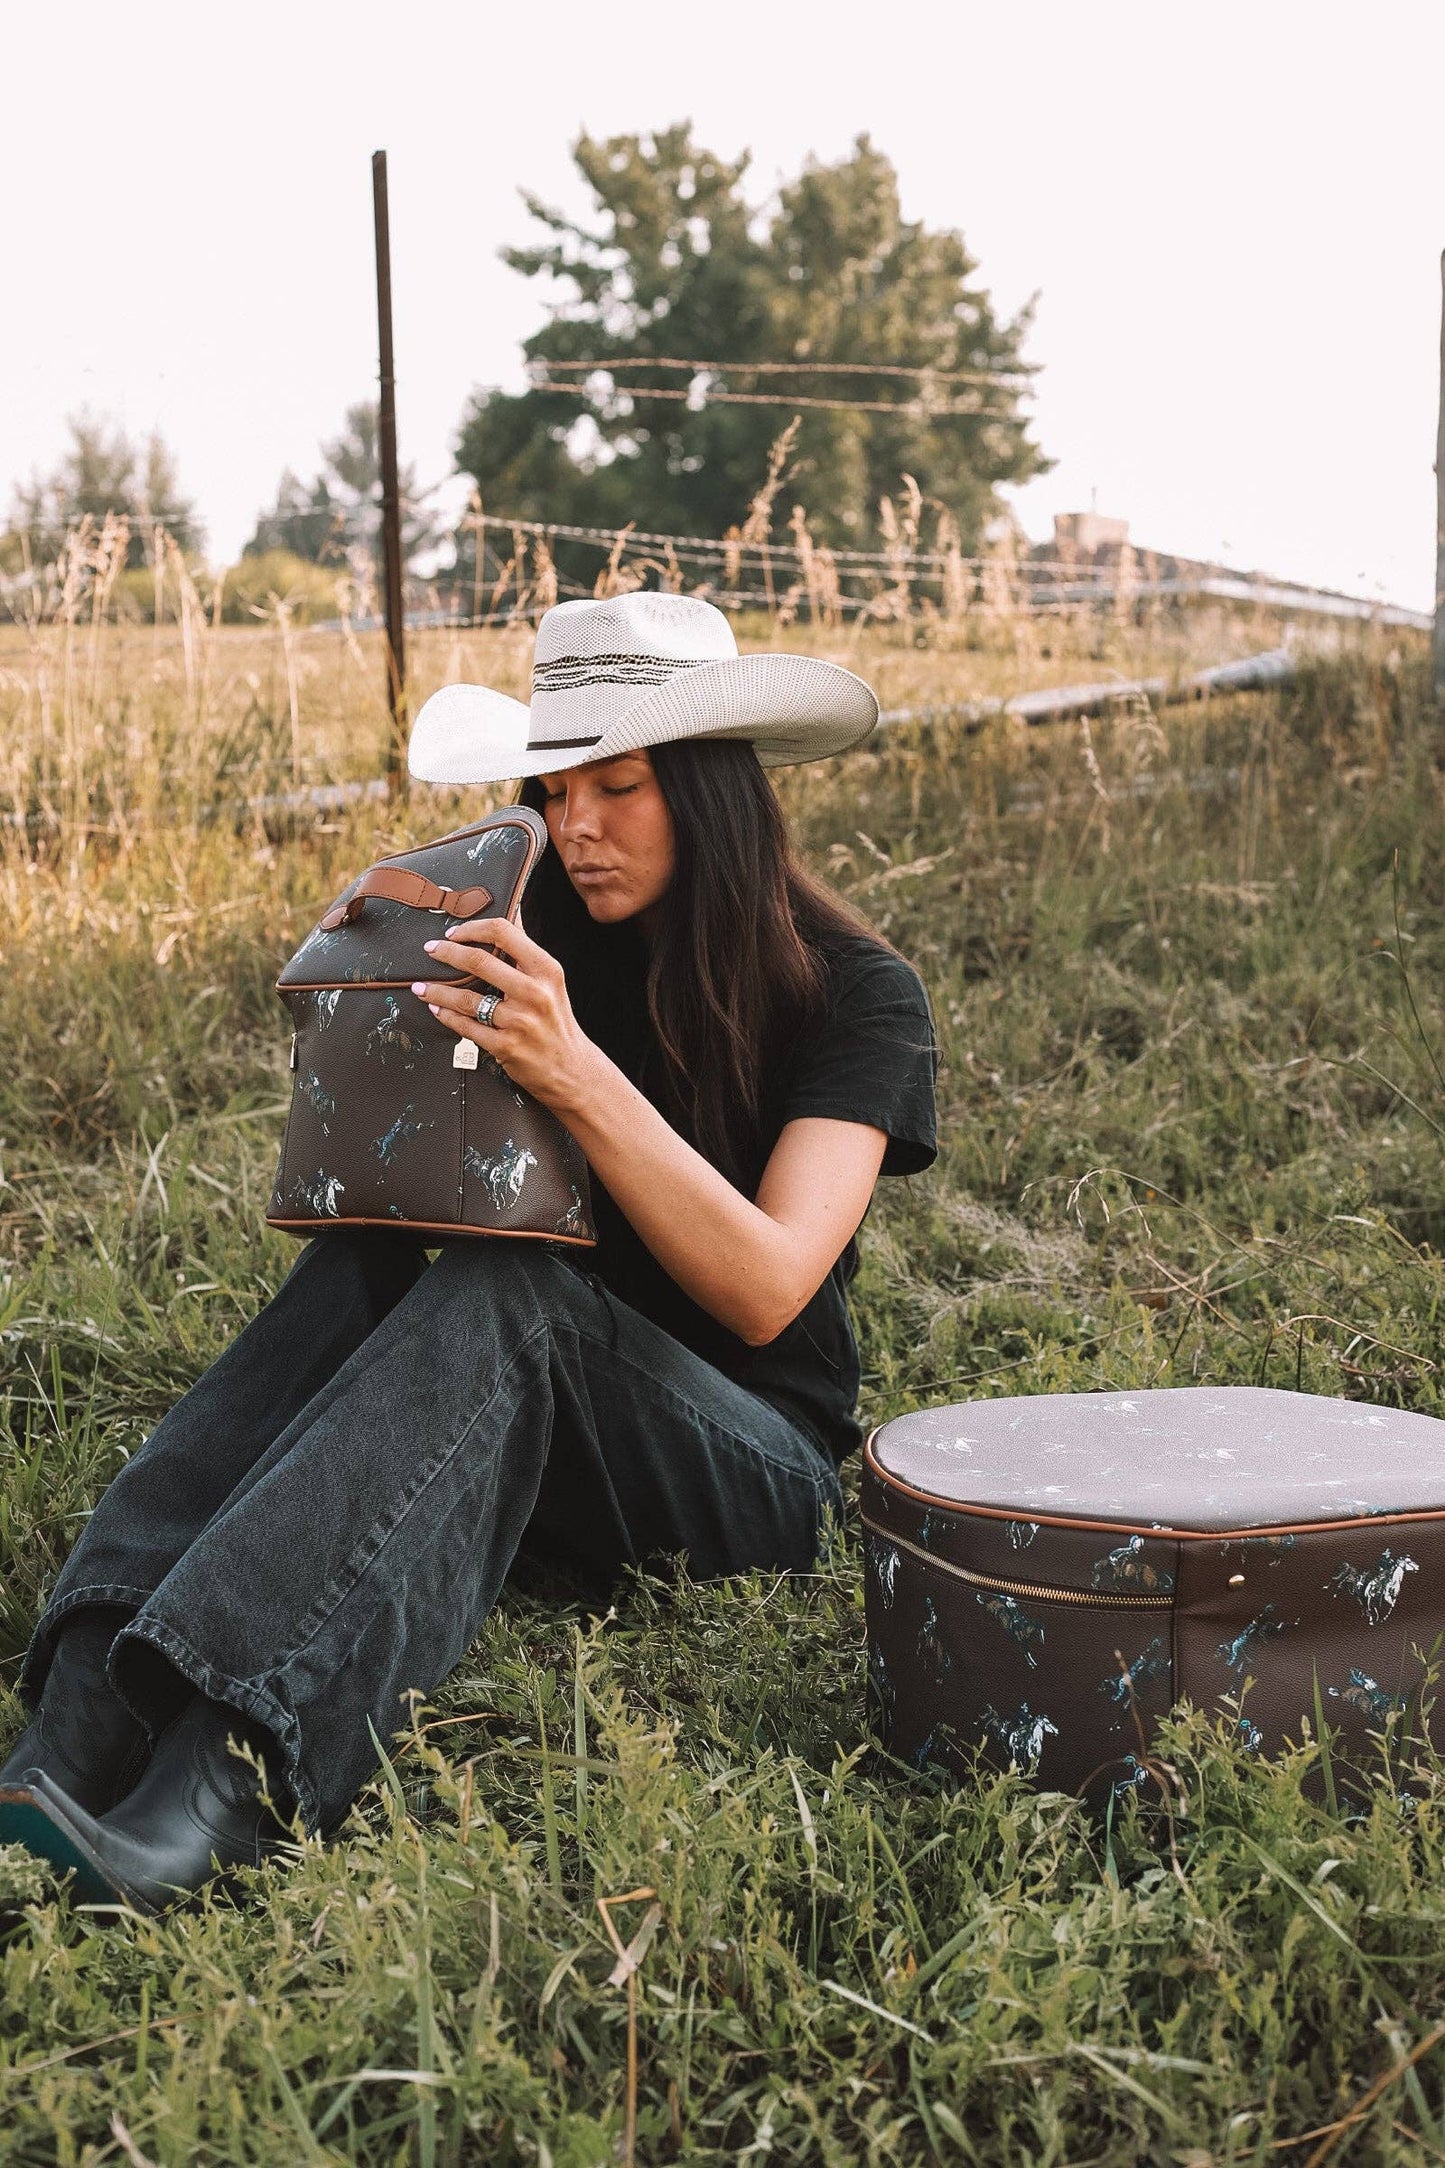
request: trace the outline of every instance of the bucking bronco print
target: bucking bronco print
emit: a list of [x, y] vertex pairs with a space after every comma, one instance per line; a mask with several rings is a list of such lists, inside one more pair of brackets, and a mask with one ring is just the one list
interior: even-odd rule
[[1129, 1708], [1137, 1691], [1168, 1673], [1169, 1659], [1166, 1644], [1162, 1637], [1156, 1636], [1132, 1662], [1108, 1675], [1101, 1681], [1100, 1691], [1122, 1711]]
[[1232, 1670], [1242, 1671], [1248, 1657], [1261, 1645], [1283, 1633], [1290, 1623], [1279, 1616], [1277, 1605], [1271, 1602], [1233, 1638], [1220, 1644], [1216, 1652], [1218, 1658]]
[[298, 1080], [297, 1090], [310, 1106], [320, 1122], [323, 1135], [329, 1134], [330, 1119], [336, 1112], [335, 1096], [324, 1087], [318, 1075], [313, 1071], [308, 1071], [306, 1075]]
[[571, 1184], [568, 1208], [556, 1223], [555, 1231], [558, 1235], [569, 1236], [583, 1235], [586, 1231], [585, 1215], [579, 1189]]
[[1332, 1595], [1346, 1593], [1353, 1596], [1359, 1604], [1367, 1625], [1376, 1626], [1387, 1620], [1401, 1595], [1405, 1574], [1419, 1571], [1417, 1561], [1405, 1554], [1396, 1557], [1387, 1547], [1373, 1567], [1363, 1570], [1346, 1561], [1336, 1569], [1329, 1584]]
[[493, 1156], [483, 1157], [474, 1146], [468, 1146], [464, 1155], [464, 1171], [485, 1183], [494, 1210], [501, 1213], [516, 1206], [520, 1200], [527, 1172], [538, 1165], [536, 1157], [528, 1148], [516, 1145], [509, 1136], [500, 1151]]
[[976, 1601], [998, 1624], [1021, 1651], [1028, 1666], [1037, 1669], [1038, 1653], [1044, 1646], [1045, 1634], [1042, 1623], [1024, 1611], [1011, 1595], [979, 1592]]
[[422, 1041], [403, 1024], [399, 1003], [394, 996], [387, 995], [381, 1015], [366, 1037], [364, 1048], [367, 1055], [375, 1055], [385, 1064], [392, 1056], [399, 1056], [403, 1067], [411, 1069], [422, 1049]]
[[395, 1118], [387, 1129], [372, 1141], [370, 1149], [386, 1166], [390, 1166], [404, 1146], [424, 1133], [432, 1124], [417, 1117], [413, 1104], [408, 1103]]
[[1094, 1588], [1166, 1593], [1174, 1589], [1173, 1575], [1157, 1566], [1143, 1554], [1143, 1537], [1136, 1534], [1094, 1564], [1091, 1577]]
[[1013, 1716], [1001, 1714], [990, 1705], [982, 1712], [981, 1722], [984, 1730], [1011, 1762], [1026, 1773], [1032, 1773], [1040, 1759], [1047, 1737], [1059, 1735], [1058, 1728], [1047, 1715], [1032, 1712], [1026, 1700]]
[[917, 1638], [917, 1649], [919, 1656], [925, 1659], [937, 1674], [951, 1669], [952, 1658], [938, 1631], [938, 1615], [933, 1599], [924, 1597], [923, 1618]]
[[289, 1203], [311, 1217], [340, 1217], [340, 1201], [344, 1193], [344, 1185], [338, 1177], [319, 1170], [309, 1181], [299, 1178], [293, 1184], [288, 1197]]
[[1406, 1697], [1389, 1693], [1360, 1667], [1350, 1667], [1350, 1685], [1343, 1689], [1332, 1687], [1327, 1689], [1329, 1696], [1355, 1707], [1376, 1723], [1383, 1724], [1391, 1715], [1403, 1712], [1406, 1706]]
[[867, 1562], [885, 1609], [891, 1609], [894, 1601], [900, 1558], [897, 1548], [885, 1540], [871, 1534], [867, 1538], [866, 1552]]

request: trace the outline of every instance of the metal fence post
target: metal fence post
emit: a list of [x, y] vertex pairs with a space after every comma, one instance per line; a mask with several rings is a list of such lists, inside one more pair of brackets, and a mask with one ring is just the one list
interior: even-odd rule
[[382, 527], [389, 708], [392, 722], [392, 739], [386, 768], [392, 791], [404, 790], [407, 775], [405, 755], [406, 722], [404, 627], [400, 510], [396, 427], [386, 151], [378, 149], [372, 160], [379, 345], [379, 414], [378, 443], [382, 492]]

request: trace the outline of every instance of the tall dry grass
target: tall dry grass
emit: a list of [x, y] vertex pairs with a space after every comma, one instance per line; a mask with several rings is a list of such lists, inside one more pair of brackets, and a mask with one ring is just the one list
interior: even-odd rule
[[[293, 603], [273, 594], [249, 629], [220, 623], [218, 584], [208, 597], [173, 544], [157, 535], [155, 622], [115, 624], [111, 604], [126, 552], [124, 522], [81, 528], [14, 622], [0, 625], [0, 843], [7, 863], [74, 864], [99, 841], [123, 850], [139, 836], [242, 818], [262, 800], [380, 777], [388, 738], [383, 640], [345, 614], [326, 628], [303, 623]], [[915, 490], [885, 509], [894, 567], [869, 610], [844, 616], [833, 557], [813, 544], [800, 508], [793, 514], [800, 577], [734, 622], [744, 649], [787, 643], [866, 672], [887, 708], [976, 701], [1085, 677], [1178, 674], [1299, 636], [1298, 629], [1265, 611], [1213, 604], [1136, 617], [1112, 607], [1041, 617], [1019, 601], [1013, 543], [1005, 530], [986, 559], [979, 598], [967, 604], [956, 532], [939, 513], [956, 610], [912, 607], [907, 572], [925, 509]], [[546, 546], [520, 535], [503, 571], [529, 604], [505, 625], [470, 630], [458, 622], [408, 634], [412, 710], [438, 685], [467, 678], [525, 696], [534, 616], [557, 597], [555, 569]], [[1400, 652], [1400, 636], [1345, 626], [1310, 631], [1310, 650], [1380, 657]], [[625, 563], [620, 554], [599, 576], [598, 589], [619, 590], [652, 575], [678, 586], [675, 565]]]

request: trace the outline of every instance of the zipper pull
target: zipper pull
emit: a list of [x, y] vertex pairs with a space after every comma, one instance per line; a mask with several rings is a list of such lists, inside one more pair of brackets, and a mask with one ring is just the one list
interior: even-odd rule
[[291, 1036], [289, 1059], [289, 1068], [294, 1072], [298, 1067], [298, 1034], [294, 1029]]

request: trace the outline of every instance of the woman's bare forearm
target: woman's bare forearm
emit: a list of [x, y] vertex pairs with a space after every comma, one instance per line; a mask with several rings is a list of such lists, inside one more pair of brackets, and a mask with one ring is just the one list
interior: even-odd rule
[[600, 1181], [661, 1265], [695, 1302], [741, 1339], [759, 1344], [776, 1336], [788, 1319], [792, 1243], [786, 1230], [742, 1194], [686, 1141], [602, 1051], [592, 1047], [564, 1102], [552, 1107], [576, 1138]]
[[801, 1246], [787, 1228], [747, 1198], [678, 1134], [614, 1063], [594, 1045], [566, 1094], [551, 1107], [573, 1134], [602, 1183], [651, 1252], [691, 1298], [738, 1337], [757, 1345], [774, 1338], [814, 1292], [799, 1254]]
[[698, 1305], [747, 1343], [763, 1344], [776, 1337], [812, 1297], [863, 1217], [887, 1142], [882, 1132], [848, 1121], [819, 1119], [786, 1124], [763, 1172], [756, 1203], [741, 1193], [678, 1133], [582, 1029], [571, 1007], [561, 966], [522, 929], [505, 920], [480, 920], [425, 945], [438, 961], [483, 979], [501, 997], [482, 1023], [474, 987], [451, 982], [414, 982], [413, 990], [448, 1027], [496, 1057], [512, 1080], [556, 1114], [570, 1129], [602, 1183], [662, 1267]]

